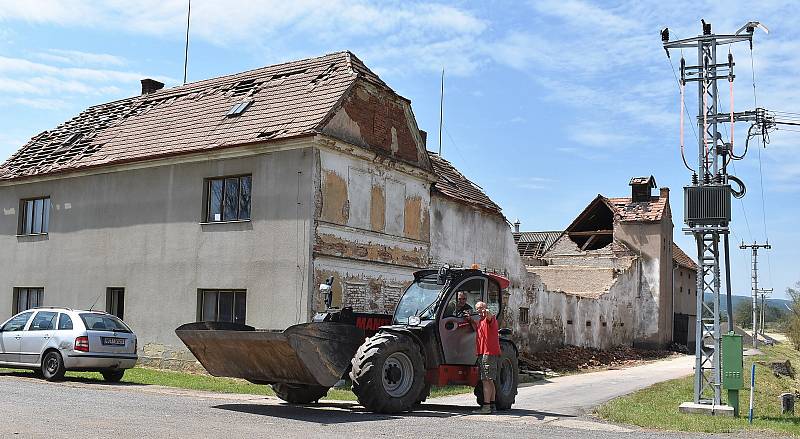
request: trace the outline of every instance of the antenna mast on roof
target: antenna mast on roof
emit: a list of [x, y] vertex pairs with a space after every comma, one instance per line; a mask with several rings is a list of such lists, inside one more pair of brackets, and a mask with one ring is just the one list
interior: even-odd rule
[[184, 71], [184, 75], [183, 84], [186, 84], [187, 80], [188, 59], [189, 39], [190, 11], [191, 13], [191, 0], [188, 0], [187, 21], [186, 35], [185, 54]]
[[440, 106], [440, 112], [439, 135], [439, 149], [438, 154], [441, 158], [442, 154], [442, 139], [443, 117], [443, 110], [444, 88], [444, 67], [442, 70], [441, 83]]

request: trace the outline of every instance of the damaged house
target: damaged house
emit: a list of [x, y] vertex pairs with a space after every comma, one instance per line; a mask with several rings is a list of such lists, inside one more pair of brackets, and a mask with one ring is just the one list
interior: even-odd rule
[[[653, 176], [630, 179], [631, 197], [608, 198], [598, 194], [562, 233], [532, 232], [514, 233], [518, 250], [528, 272], [534, 274], [536, 282], [541, 282], [541, 294], [517, 318], [517, 329], [529, 335], [522, 338], [532, 343], [532, 348], [543, 347], [556, 338], [554, 333], [564, 332], [563, 343], [604, 348], [616, 345], [632, 345], [649, 348], [662, 347], [674, 341], [686, 345], [693, 336], [693, 308], [692, 283], [697, 274], [691, 272], [693, 261], [672, 242], [673, 225], [669, 201], [669, 188], [661, 188], [657, 196], [651, 193], [656, 186]], [[676, 289], [673, 278], [677, 276], [686, 280]], [[553, 336], [541, 337], [545, 332]]]
[[333, 274], [335, 302], [375, 312], [390, 312], [413, 271], [429, 265], [431, 185], [437, 179], [409, 101], [400, 96], [350, 52], [339, 52], [164, 89], [156, 80], [142, 80], [142, 95], [91, 107], [57, 127], [38, 134], [0, 166], [0, 261], [0, 315], [4, 318], [33, 305], [55, 305], [86, 309], [93, 305], [124, 318], [138, 333], [141, 362], [175, 368], [194, 364], [194, 360], [173, 332], [179, 324], [200, 320], [232, 321], [275, 330], [308, 320], [322, 306], [316, 299], [317, 285]]
[[391, 313], [414, 271], [446, 263], [456, 266], [478, 265], [494, 271], [523, 270], [508, 224], [499, 207], [448, 162], [425, 149], [425, 133], [418, 128], [409, 100], [397, 94], [350, 52], [339, 52], [164, 89], [156, 80], [142, 80], [142, 95], [91, 107], [57, 127], [38, 134], [0, 166], [0, 257], [6, 268], [0, 272], [0, 314], [3, 318], [31, 306], [54, 305], [85, 309], [93, 305], [123, 318], [137, 331], [141, 363], [173, 368], [194, 367], [195, 360], [173, 333], [180, 324], [199, 320], [226, 321], [279, 330], [308, 319], [325, 307], [316, 293], [318, 285], [332, 275], [333, 305], [351, 306], [360, 311]]

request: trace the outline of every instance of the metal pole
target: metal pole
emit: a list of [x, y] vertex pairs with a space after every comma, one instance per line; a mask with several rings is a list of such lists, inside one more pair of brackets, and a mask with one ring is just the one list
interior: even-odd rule
[[444, 69], [442, 69], [441, 84], [440, 103], [440, 107], [439, 140], [439, 150], [438, 154], [441, 158], [442, 154], [442, 140], [443, 118], [443, 110], [444, 88]]
[[[661, 35], [668, 57], [671, 49], [689, 50], [697, 48], [697, 66], [687, 66], [681, 62], [681, 78], [685, 81], [697, 81], [698, 104], [697, 123], [698, 128], [697, 177], [686, 189], [686, 216], [685, 221], [688, 227], [683, 231], [695, 237], [698, 256], [696, 318], [696, 349], [694, 403], [708, 404], [712, 407], [721, 404], [721, 374], [720, 365], [721, 349], [720, 308], [721, 272], [722, 264], [719, 245], [724, 236], [726, 284], [730, 295], [729, 252], [728, 238], [730, 215], [729, 207], [721, 207], [725, 197], [730, 197], [727, 168], [719, 163], [720, 158], [725, 159], [727, 145], [720, 144], [718, 123], [727, 123], [727, 118], [719, 119], [717, 80], [722, 79], [733, 80], [733, 62], [717, 65], [717, 46], [747, 41], [752, 43], [752, 27], [745, 27], [746, 33], [740, 31], [732, 35], [712, 33], [710, 24], [703, 22], [703, 33], [695, 37], [670, 41], [668, 29], [663, 30]], [[728, 305], [728, 320], [733, 326], [732, 306]], [[703, 302], [707, 293], [712, 297], [710, 305]], [[741, 116], [734, 115], [730, 120], [735, 120]], [[720, 218], [719, 210], [726, 211]]]
[[751, 268], [752, 290], [751, 294], [752, 306], [752, 325], [753, 348], [757, 348], [758, 342], [759, 323], [758, 319], [759, 315], [758, 310], [758, 295], [761, 290], [758, 287], [758, 248], [771, 249], [771, 244], [759, 244], [755, 242], [752, 244], [741, 244], [739, 249], [751, 249]]
[[184, 73], [183, 84], [186, 84], [187, 80], [188, 62], [189, 37], [190, 18], [191, 6], [191, 0], [188, 0], [187, 21], [186, 35], [185, 54]]

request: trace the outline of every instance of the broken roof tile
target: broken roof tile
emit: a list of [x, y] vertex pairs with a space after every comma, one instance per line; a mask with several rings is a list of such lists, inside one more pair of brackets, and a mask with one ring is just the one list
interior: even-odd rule
[[433, 167], [434, 172], [438, 179], [434, 184], [434, 189], [440, 193], [450, 198], [473, 205], [493, 213], [503, 216], [502, 209], [485, 194], [482, 189], [463, 175], [448, 161], [440, 157], [438, 154], [428, 151], [428, 154]]

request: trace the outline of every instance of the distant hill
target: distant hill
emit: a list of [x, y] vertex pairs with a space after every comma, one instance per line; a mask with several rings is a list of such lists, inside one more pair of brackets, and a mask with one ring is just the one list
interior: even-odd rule
[[[781, 299], [768, 298], [765, 300], [768, 306], [778, 308], [782, 310], [787, 310], [791, 303], [789, 300]], [[752, 302], [752, 296], [748, 296], [732, 295], [732, 305], [734, 310], [738, 307], [741, 302]], [[720, 295], [720, 307], [721, 311], [727, 311], [727, 303], [726, 296], [724, 293]], [[706, 292], [704, 300], [709, 301], [712, 299], [712, 295]]]

